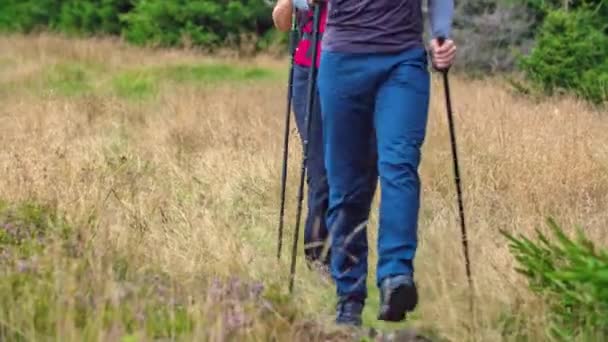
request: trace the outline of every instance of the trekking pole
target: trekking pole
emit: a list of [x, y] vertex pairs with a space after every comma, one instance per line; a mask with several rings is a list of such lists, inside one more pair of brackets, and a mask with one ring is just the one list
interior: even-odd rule
[[298, 32], [296, 22], [296, 7], [293, 5], [292, 16], [292, 23], [289, 42], [290, 60], [290, 69], [288, 79], [287, 106], [286, 105], [285, 125], [283, 149], [282, 177], [281, 184], [280, 214], [278, 231], [277, 254], [277, 259], [280, 259], [281, 256], [283, 237], [284, 215], [285, 207], [286, 183], [288, 158], [290, 119], [292, 100], [293, 86], [294, 64], [295, 52], [298, 40]]
[[302, 164], [298, 195], [298, 203], [292, 251], [289, 287], [290, 294], [293, 291], [293, 287], [295, 274], [296, 258], [299, 233], [302, 209], [304, 181], [306, 172], [306, 165], [308, 157], [309, 137], [310, 139], [312, 112], [315, 98], [317, 66], [319, 31], [321, 5], [315, 2], [314, 6], [313, 25], [312, 52], [312, 62], [310, 67], [307, 94], [306, 121], [306, 134], [303, 145], [304, 154]]
[[[448, 120], [453, 160], [453, 167], [455, 179], [460, 220], [461, 231], [466, 273], [471, 293], [470, 306], [471, 304], [471, 311], [473, 307], [473, 285], [470, 264], [468, 242], [465, 221], [461, 187], [459, 165], [458, 160], [456, 140], [450, 92], [448, 74], [449, 68], [437, 69], [442, 73], [444, 86]], [[441, 37], [437, 39], [440, 46], [444, 43], [445, 38]]]

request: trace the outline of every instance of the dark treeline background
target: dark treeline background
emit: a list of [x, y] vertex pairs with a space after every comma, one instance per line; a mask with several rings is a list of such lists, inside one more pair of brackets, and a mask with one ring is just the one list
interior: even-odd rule
[[[521, 91], [539, 91], [548, 94], [566, 90], [597, 103], [608, 100], [608, 0], [459, 0], [457, 4], [454, 35], [460, 47], [457, 69], [476, 75], [521, 71], [527, 80], [526, 85], [520, 84]], [[260, 0], [1, 0], [0, 5], [0, 31], [29, 33], [43, 30], [78, 36], [97, 35], [116, 35], [133, 44], [166, 47], [193, 47], [211, 51], [219, 47], [235, 48], [250, 52], [285, 52], [286, 35], [273, 30], [269, 1]]]

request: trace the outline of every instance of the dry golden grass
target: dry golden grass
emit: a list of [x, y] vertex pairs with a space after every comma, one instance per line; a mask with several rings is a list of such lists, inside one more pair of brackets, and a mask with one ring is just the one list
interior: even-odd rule
[[[134, 100], [111, 91], [113, 77], [123, 72], [175, 65], [214, 63], [219, 59], [182, 51], [153, 51], [126, 46], [112, 40], [69, 40], [45, 35], [37, 37], [0, 36], [0, 199], [14, 203], [29, 201], [50, 204], [65, 214], [69, 224], [77, 228], [84, 253], [80, 259], [65, 258], [60, 250], [47, 252], [41, 262], [55, 267], [54, 281], [49, 286], [52, 333], [60, 340], [118, 340], [128, 329], [116, 316], [107, 324], [94, 317], [84, 329], [73, 322], [78, 313], [76, 294], [84, 286], [93, 302], [115, 299], [126, 284], [115, 277], [114, 262], [119, 258], [127, 261], [134, 286], [149, 284], [138, 276], [151, 270], [168, 278], [171, 297], [182, 304], [197, 323], [186, 340], [230, 340], [230, 330], [238, 330], [240, 338], [267, 340], [273, 337], [283, 340], [316, 339], [315, 331], [329, 330], [333, 312], [333, 287], [299, 263], [295, 299], [286, 301], [289, 247], [278, 264], [275, 258], [285, 91], [286, 62], [262, 57], [252, 63], [275, 71], [277, 75], [254, 81], [204, 83], [160, 79], [155, 96]], [[433, 330], [451, 341], [505, 341], [500, 318], [521, 313], [538, 319], [528, 333], [532, 340], [542, 340], [542, 304], [531, 295], [524, 281], [514, 272], [514, 262], [498, 229], [524, 233], [543, 226], [546, 215], [553, 215], [565, 228], [580, 225], [599, 245], [607, 245], [608, 199], [608, 118], [571, 98], [548, 99], [538, 103], [511, 94], [500, 80], [471, 81], [455, 76], [451, 78], [477, 306], [473, 322], [467, 308], [467, 290], [457, 216], [448, 131], [440, 79], [434, 75], [430, 118], [422, 165], [423, 197], [420, 225], [420, 245], [415, 267], [422, 299], [413, 324]], [[273, 298], [269, 314], [258, 315], [256, 298], [232, 309], [212, 296], [212, 280], [232, 277], [262, 283]], [[41, 336], [32, 323], [31, 302], [15, 302], [0, 313], [1, 333], [12, 330], [27, 339]], [[55, 91], [43, 75], [56, 64], [81, 65], [94, 71], [88, 81], [70, 85], [68, 95]], [[292, 131], [286, 236], [291, 237], [301, 153], [297, 137]], [[243, 310], [254, 324], [247, 326], [209, 314], [219, 310]], [[376, 325], [377, 292], [371, 292], [365, 315], [366, 324]], [[131, 302], [138, 307], [157, 294], [152, 291]], [[90, 265], [86, 280], [76, 271], [83, 262]], [[221, 62], [245, 65], [252, 62], [222, 58]], [[137, 324], [134, 334], [143, 338], [147, 329]], [[375, 241], [376, 212], [370, 233], [370, 241]], [[296, 323], [290, 323], [291, 314], [296, 314]]]

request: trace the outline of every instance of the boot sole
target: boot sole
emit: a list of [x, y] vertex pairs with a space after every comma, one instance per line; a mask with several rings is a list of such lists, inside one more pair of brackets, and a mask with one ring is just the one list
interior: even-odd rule
[[338, 325], [348, 327], [358, 327], [362, 326], [362, 320], [360, 319], [352, 319], [348, 320], [344, 319], [336, 319], [335, 322]]
[[416, 287], [412, 286], [401, 285], [392, 291], [389, 301], [382, 308], [377, 320], [380, 320], [394, 322], [404, 321], [407, 311], [413, 311], [417, 304], [418, 298]]

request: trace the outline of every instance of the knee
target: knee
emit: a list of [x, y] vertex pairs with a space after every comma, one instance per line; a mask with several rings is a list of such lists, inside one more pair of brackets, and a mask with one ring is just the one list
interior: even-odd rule
[[321, 174], [319, 174], [315, 177], [309, 177], [308, 182], [310, 190], [310, 196], [313, 196], [312, 200], [320, 204], [326, 202], [329, 196], [329, 187], [327, 182], [327, 178]]
[[329, 198], [328, 202], [331, 209], [337, 212], [337, 216], [349, 221], [349, 225], [352, 225], [352, 222], [359, 222], [367, 219], [371, 205], [375, 189], [375, 182], [361, 182], [354, 182], [347, 187], [330, 186]]
[[401, 144], [395, 144], [381, 151], [378, 162], [378, 166], [381, 179], [390, 184], [401, 185], [405, 183], [418, 182], [418, 169], [421, 158], [421, 143], [417, 141], [409, 141]]
[[318, 151], [314, 150], [316, 151], [311, 151], [307, 161], [307, 174], [315, 184], [318, 187], [322, 186], [325, 183], [327, 183], [327, 176], [323, 154]]

